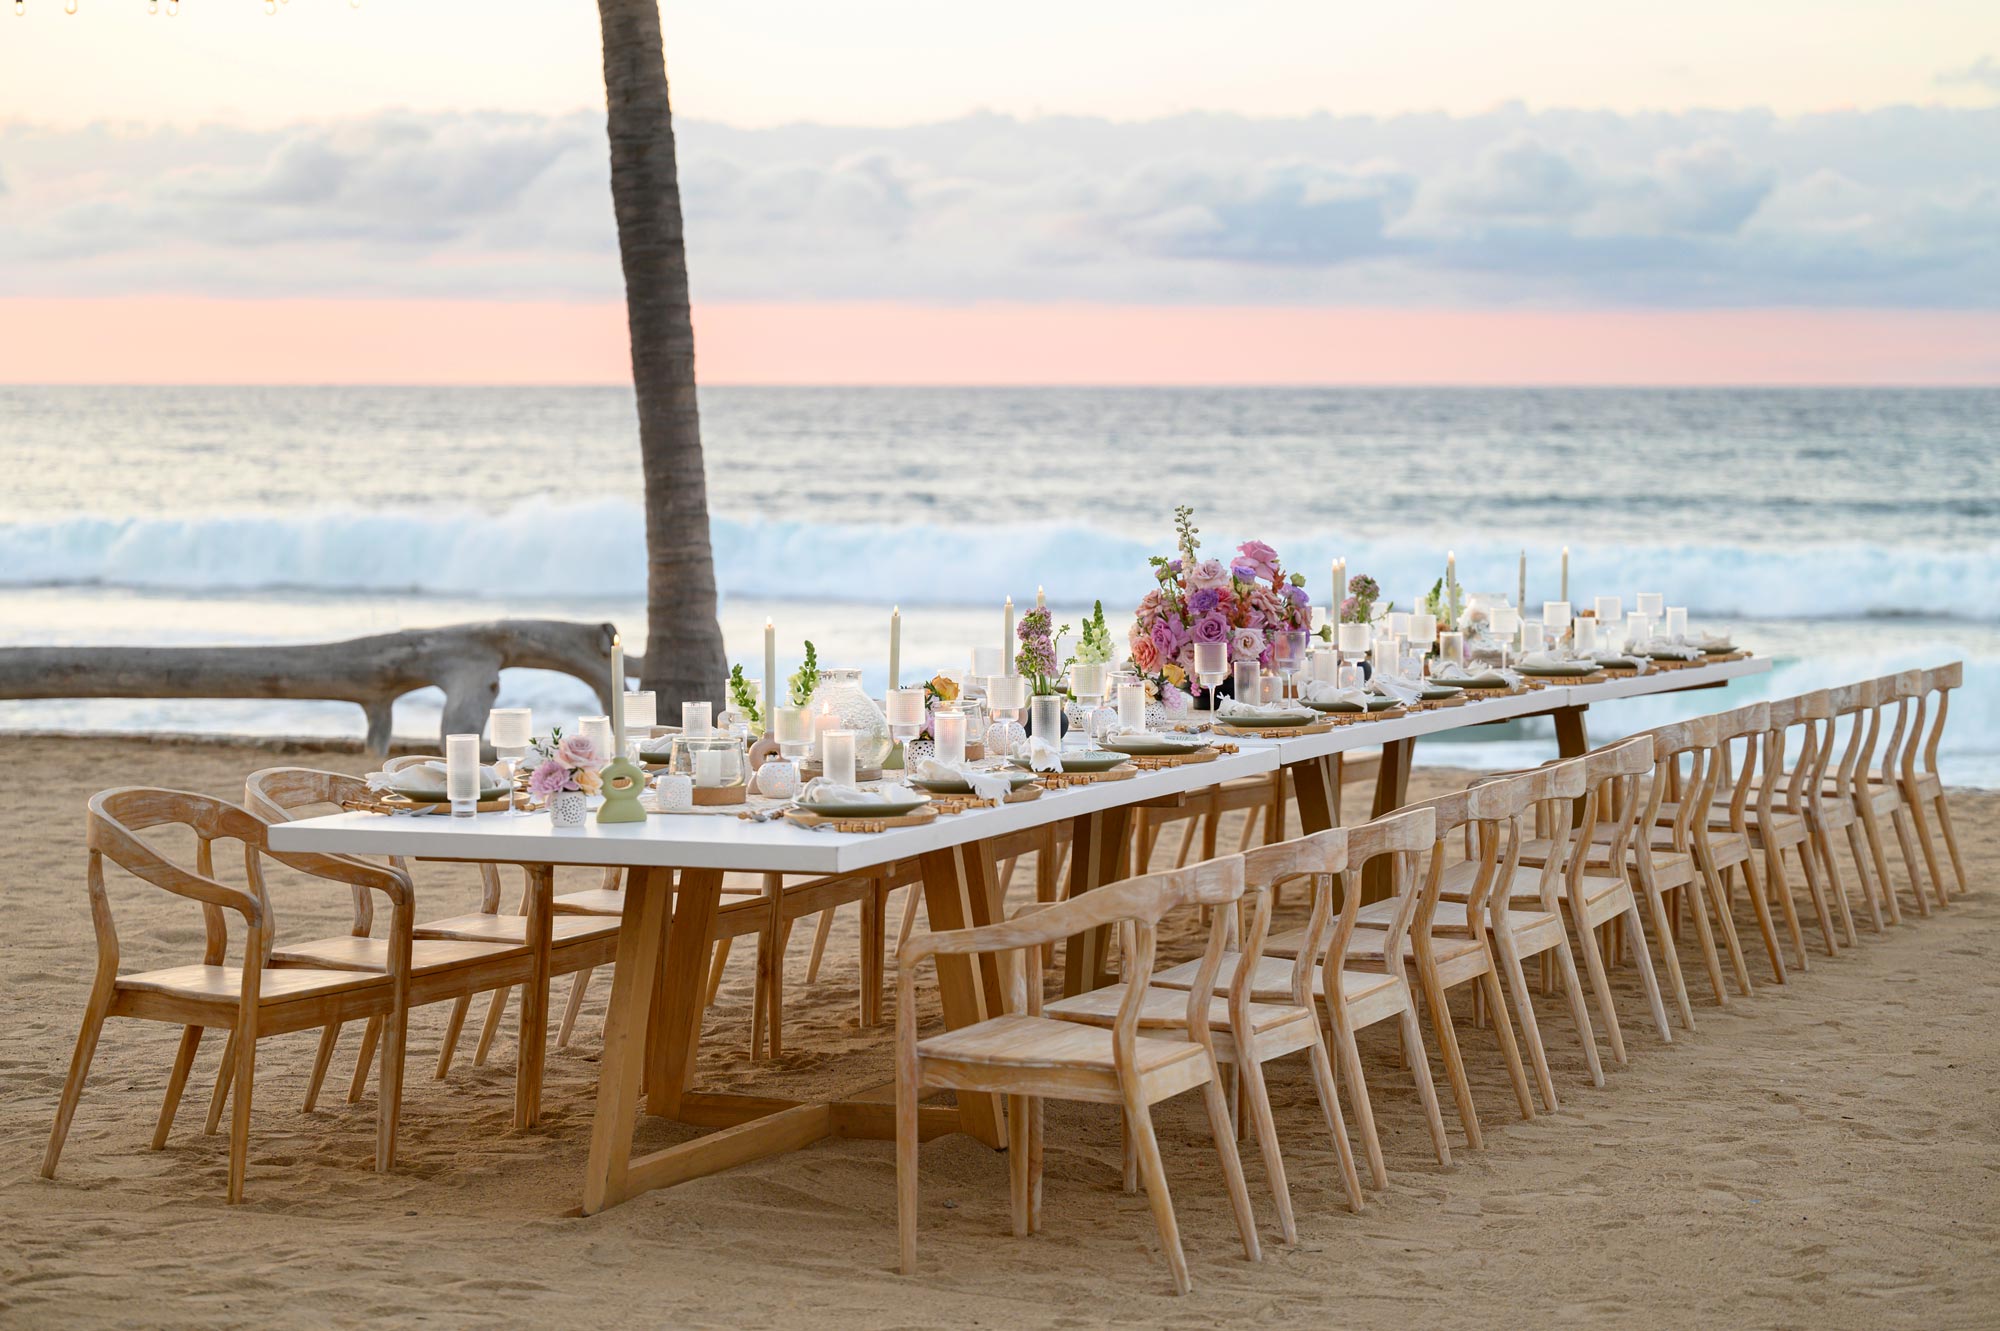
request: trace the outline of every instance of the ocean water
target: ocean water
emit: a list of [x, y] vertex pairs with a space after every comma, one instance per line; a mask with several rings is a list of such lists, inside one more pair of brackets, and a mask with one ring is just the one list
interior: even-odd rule
[[[1149, 583], [1146, 555], [1170, 550], [1174, 504], [1194, 503], [1206, 549], [1269, 540], [1323, 603], [1337, 556], [1405, 604], [1440, 574], [1449, 548], [1469, 589], [1512, 593], [1525, 549], [1530, 607], [1557, 596], [1560, 548], [1570, 547], [1572, 599], [1655, 590], [1776, 660], [1774, 676], [1730, 690], [1730, 701], [1963, 657], [1969, 669], [1944, 752], [1948, 780], [2000, 786], [2000, 390], [725, 389], [701, 397], [722, 616], [731, 655], [757, 669], [765, 616], [778, 622], [786, 671], [811, 637], [824, 663], [858, 665], [881, 687], [890, 604], [903, 607], [905, 673], [962, 666], [973, 642], [999, 641], [1001, 599], [1031, 602], [1038, 584], [1071, 623], [1100, 597], [1119, 631]], [[0, 644], [299, 642], [508, 614], [607, 619], [643, 636], [643, 531], [632, 395], [620, 389], [0, 388]], [[0, 703], [0, 728], [360, 734], [358, 710], [342, 704], [104, 700]], [[588, 706], [581, 684], [538, 672], [508, 672], [502, 699], [563, 720]], [[1599, 708], [1593, 733], [1608, 736], [1726, 701], [1714, 692]], [[1532, 732], [1423, 748], [1433, 761], [1514, 762]], [[419, 693], [398, 708], [398, 730], [420, 736], [435, 725], [438, 697]]]

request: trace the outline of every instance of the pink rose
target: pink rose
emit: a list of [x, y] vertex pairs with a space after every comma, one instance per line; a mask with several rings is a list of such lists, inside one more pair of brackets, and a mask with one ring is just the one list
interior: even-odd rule
[[1173, 627], [1164, 618], [1153, 622], [1150, 638], [1159, 658], [1164, 659], [1171, 656], [1177, 647], [1177, 636]]
[[601, 767], [609, 758], [598, 754], [591, 739], [579, 732], [564, 737], [558, 747], [556, 758], [572, 769]]
[[1231, 636], [1231, 659], [1238, 661], [1261, 660], [1266, 645], [1264, 635], [1255, 629], [1236, 629]]
[[1207, 559], [1197, 563], [1184, 574], [1184, 581], [1188, 587], [1195, 589], [1208, 588], [1218, 588], [1226, 586], [1229, 580], [1228, 572], [1219, 560]]
[[1238, 549], [1238, 564], [1250, 566], [1260, 578], [1275, 579], [1277, 572], [1277, 553], [1271, 546], [1260, 541], [1245, 541]]
[[1151, 674], [1156, 672], [1160, 665], [1159, 651], [1150, 637], [1139, 637], [1135, 635], [1132, 645], [1132, 652], [1134, 663], [1142, 673]]
[[1146, 593], [1139, 604], [1136, 615], [1142, 622], [1158, 614], [1165, 606], [1165, 598], [1157, 588]]
[[558, 758], [551, 758], [542, 762], [531, 774], [528, 787], [531, 796], [537, 799], [545, 799], [551, 795], [571, 787], [570, 769]]
[[1224, 615], [1218, 610], [1207, 615], [1197, 621], [1193, 627], [1192, 637], [1195, 642], [1214, 643], [1224, 642], [1228, 639], [1230, 630], [1228, 622]]

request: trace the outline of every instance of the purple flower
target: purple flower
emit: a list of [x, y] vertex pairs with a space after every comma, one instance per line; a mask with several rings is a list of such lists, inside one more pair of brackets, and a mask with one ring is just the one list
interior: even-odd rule
[[1154, 621], [1150, 636], [1154, 645], [1163, 659], [1171, 657], [1178, 646], [1178, 636], [1172, 626], [1164, 618]]
[[1177, 712], [1185, 709], [1188, 701], [1187, 695], [1171, 683], [1162, 683], [1160, 690], [1160, 700], [1169, 712]]
[[555, 793], [574, 788], [569, 767], [557, 758], [550, 758], [541, 763], [531, 774], [529, 782], [529, 792], [533, 798], [545, 799]]
[[1232, 659], [1239, 661], [1261, 660], [1266, 647], [1266, 642], [1263, 634], [1255, 629], [1237, 629], [1230, 635]]
[[1284, 588], [1285, 594], [1294, 606], [1304, 608], [1309, 605], [1310, 597], [1305, 588], [1294, 585]]
[[1232, 566], [1230, 571], [1232, 576], [1239, 582], [1248, 583], [1256, 582], [1258, 575], [1254, 566], [1246, 563], [1239, 563]]
[[1188, 599], [1189, 608], [1198, 615], [1205, 615], [1214, 610], [1219, 600], [1219, 591], [1210, 587], [1204, 587], [1191, 593]]
[[1230, 627], [1225, 617], [1217, 612], [1210, 612], [1194, 623], [1192, 636], [1194, 641], [1205, 643], [1218, 643], [1227, 641], [1230, 636]]

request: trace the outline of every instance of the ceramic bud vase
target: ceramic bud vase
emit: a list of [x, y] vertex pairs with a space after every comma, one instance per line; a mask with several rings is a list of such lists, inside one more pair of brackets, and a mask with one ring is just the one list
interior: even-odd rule
[[549, 797], [548, 804], [552, 826], [558, 829], [570, 829], [581, 828], [586, 821], [587, 797], [581, 790], [558, 791]]
[[790, 799], [798, 793], [800, 786], [798, 770], [795, 764], [789, 759], [774, 756], [766, 759], [756, 772], [755, 787], [758, 794], [765, 797], [779, 799]]

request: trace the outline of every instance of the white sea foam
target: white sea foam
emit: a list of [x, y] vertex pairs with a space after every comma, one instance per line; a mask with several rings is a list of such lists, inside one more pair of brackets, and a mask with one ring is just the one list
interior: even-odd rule
[[[569, 597], [630, 598], [644, 596], [643, 516], [631, 502], [603, 502], [500, 512], [330, 510], [223, 516], [116, 518], [78, 516], [0, 523], [0, 586], [100, 586], [201, 593], [287, 588], [356, 595], [407, 592], [477, 598]], [[979, 606], [1044, 585], [1060, 605], [1105, 598], [1108, 608], [1127, 608], [1151, 585], [1145, 559], [1167, 543], [1100, 528], [1060, 525], [827, 524], [720, 516], [711, 522], [718, 580], [725, 596]], [[1971, 543], [1956, 549], [1846, 541], [1781, 546], [1702, 541], [1693, 535], [1678, 542], [1579, 543], [1573, 550], [1571, 593], [1579, 603], [1596, 594], [1659, 590], [1697, 615], [1832, 619], [1893, 614], [2000, 622], [2000, 542]], [[1267, 531], [1209, 534], [1205, 553], [1227, 554], [1236, 538], [1253, 534], [1276, 543], [1289, 567], [1305, 574], [1315, 603], [1326, 601], [1333, 557], [1377, 578], [1386, 596], [1406, 605], [1443, 572], [1436, 540]], [[1470, 589], [1516, 593], [1519, 545], [1477, 540], [1457, 547], [1461, 581]], [[1528, 604], [1556, 598], [1559, 538], [1529, 548]]]

